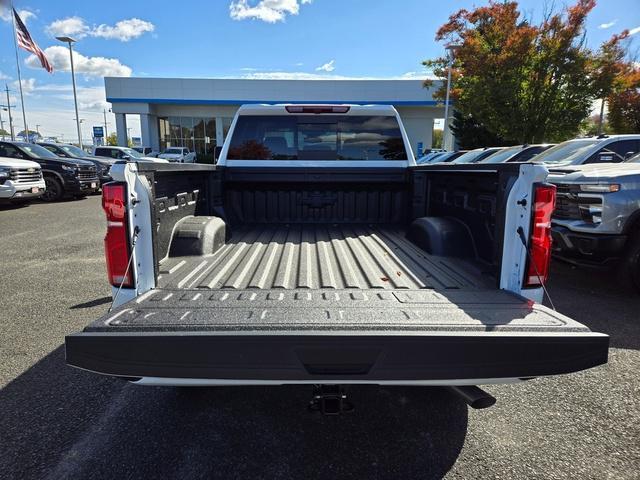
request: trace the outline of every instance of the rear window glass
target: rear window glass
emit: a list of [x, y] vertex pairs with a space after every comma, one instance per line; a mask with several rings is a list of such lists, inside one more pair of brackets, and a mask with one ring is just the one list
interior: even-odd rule
[[395, 117], [387, 116], [294, 115], [281, 116], [256, 116], [246, 115], [238, 118], [231, 140], [227, 158], [231, 160], [407, 160], [407, 155], [398, 123]]

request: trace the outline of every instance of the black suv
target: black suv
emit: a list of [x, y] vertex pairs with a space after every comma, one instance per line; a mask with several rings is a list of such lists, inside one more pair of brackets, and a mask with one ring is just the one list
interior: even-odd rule
[[59, 157], [85, 160], [93, 163], [96, 167], [101, 186], [105, 183], [112, 181], [109, 171], [115, 160], [111, 160], [106, 158], [93, 156], [88, 154], [83, 150], [73, 145], [61, 143], [47, 142], [38, 142], [38, 144], [50, 151]]
[[77, 159], [62, 159], [41, 146], [33, 143], [0, 141], [0, 156], [35, 161], [41, 165], [46, 185], [46, 191], [41, 198], [45, 201], [56, 201], [66, 195], [76, 197], [82, 197], [99, 190], [99, 181], [95, 165], [88, 161]]

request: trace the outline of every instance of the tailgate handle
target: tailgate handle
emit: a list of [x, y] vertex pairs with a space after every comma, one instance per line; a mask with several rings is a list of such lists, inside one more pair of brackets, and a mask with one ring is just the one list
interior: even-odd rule
[[364, 375], [368, 374], [375, 364], [379, 355], [381, 350], [378, 348], [362, 347], [352, 348], [347, 347], [341, 348], [306, 347], [297, 349], [296, 352], [303, 366], [310, 375]]

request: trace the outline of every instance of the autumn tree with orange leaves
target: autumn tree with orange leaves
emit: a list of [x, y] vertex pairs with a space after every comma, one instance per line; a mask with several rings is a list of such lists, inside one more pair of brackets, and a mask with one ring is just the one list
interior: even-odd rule
[[[449, 21], [437, 31], [436, 41], [459, 44], [452, 69], [452, 88], [450, 94], [461, 117], [469, 117], [508, 143], [533, 143], [564, 140], [576, 134], [582, 121], [590, 112], [595, 99], [610, 96], [618, 75], [620, 44], [623, 36], [614, 37], [597, 52], [592, 51], [585, 45], [585, 24], [587, 16], [595, 5], [595, 0], [578, 0], [576, 4], [557, 13], [548, 12], [537, 26], [521, 14], [515, 1], [500, 2], [490, 1], [488, 5], [470, 11], [463, 9], [450, 16]], [[437, 77], [447, 77], [448, 59], [443, 57], [423, 62]], [[444, 99], [446, 92], [446, 85], [436, 92], [436, 98]]]

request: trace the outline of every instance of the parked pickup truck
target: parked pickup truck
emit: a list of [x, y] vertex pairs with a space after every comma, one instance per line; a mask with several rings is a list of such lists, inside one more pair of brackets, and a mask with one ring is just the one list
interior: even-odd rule
[[623, 163], [610, 163], [610, 153], [603, 152], [601, 163], [572, 167], [552, 169], [549, 180], [557, 186], [557, 207], [552, 218], [553, 251], [556, 256], [564, 260], [581, 266], [601, 268], [616, 268], [623, 283], [640, 291], [640, 154]]
[[540, 304], [550, 256], [550, 221], [556, 188], [546, 183], [547, 168], [532, 164], [417, 166], [398, 114], [392, 106], [302, 105], [252, 105], [239, 108], [217, 165], [187, 164], [116, 163], [111, 171], [116, 182], [104, 185], [103, 205], [107, 218], [106, 257], [115, 308], [66, 340], [67, 364], [147, 385], [316, 384], [352, 384], [357, 383], [466, 386], [518, 381], [544, 375], [564, 374], [601, 365], [607, 362], [608, 337]]
[[35, 162], [13, 158], [0, 157], [0, 204], [23, 202], [40, 197], [44, 194], [46, 188], [40, 165]]

